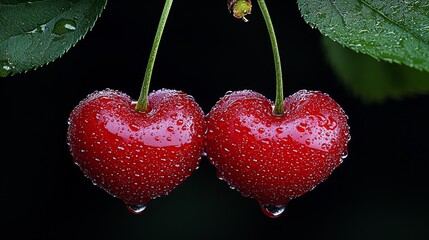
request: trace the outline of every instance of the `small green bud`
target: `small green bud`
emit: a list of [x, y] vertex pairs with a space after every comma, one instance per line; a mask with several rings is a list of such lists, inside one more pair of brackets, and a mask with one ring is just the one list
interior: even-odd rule
[[228, 0], [227, 2], [228, 10], [232, 13], [235, 18], [240, 19], [241, 19], [246, 22], [248, 21], [245, 16], [249, 14], [251, 14], [252, 6], [251, 0]]

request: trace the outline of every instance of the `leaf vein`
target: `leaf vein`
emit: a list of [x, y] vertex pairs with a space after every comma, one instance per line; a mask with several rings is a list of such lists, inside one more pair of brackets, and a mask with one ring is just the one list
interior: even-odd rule
[[329, 1], [331, 5], [335, 10], [341, 18], [343, 25], [345, 26], [347, 25], [345, 19], [343, 15], [334, 2], [335, 2], [335, 0], [331, 0]]
[[373, 11], [380, 15], [388, 21], [395, 25], [404, 31], [410, 34], [415, 38], [420, 41], [425, 42], [423, 43], [429, 44], [429, 42], [428, 42], [420, 36], [417, 35], [412, 32], [404, 26], [402, 25], [390, 18], [385, 14], [377, 9], [369, 3], [364, 0], [357, 0], [369, 8]]

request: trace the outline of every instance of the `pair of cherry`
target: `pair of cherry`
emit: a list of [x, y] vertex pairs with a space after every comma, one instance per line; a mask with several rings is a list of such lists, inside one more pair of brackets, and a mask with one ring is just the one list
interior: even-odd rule
[[256, 92], [249, 90], [229, 92], [218, 101], [209, 113], [205, 114], [192, 96], [180, 91], [165, 89], [154, 91], [148, 95], [147, 108], [141, 111], [136, 111], [136, 102], [126, 94], [116, 90], [106, 89], [90, 94], [76, 106], [70, 114], [67, 138], [73, 160], [93, 183], [124, 202], [133, 213], [141, 213], [152, 199], [168, 194], [179, 185], [197, 169], [204, 155], [216, 167], [218, 176], [243, 195], [255, 199], [261, 206], [265, 214], [271, 217], [279, 217], [288, 202], [311, 190], [327, 178], [347, 154], [347, 147], [350, 137], [347, 116], [341, 107], [325, 93], [302, 90], [284, 99], [284, 114], [275, 114], [273, 102]]

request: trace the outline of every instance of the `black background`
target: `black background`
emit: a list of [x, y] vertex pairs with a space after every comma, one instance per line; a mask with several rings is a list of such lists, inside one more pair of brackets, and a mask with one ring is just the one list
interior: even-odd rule
[[[107, 88], [123, 91], [134, 98], [138, 97], [148, 57], [164, 1], [109, 1], [107, 7], [91, 32], [64, 56], [52, 63], [36, 70], [1, 79], [1, 199], [1, 234], [32, 239], [297, 239], [429, 239], [428, 155], [427, 96], [423, 95], [376, 104], [367, 104], [352, 96], [336, 77], [326, 60], [320, 44], [321, 34], [304, 22], [294, 1], [267, 1], [276, 31], [282, 57], [285, 91], [286, 96], [302, 89], [320, 90], [327, 93], [341, 105], [348, 115], [352, 138], [349, 147], [349, 155], [341, 166], [334, 171], [330, 178], [308, 193], [290, 202], [284, 214], [279, 219], [270, 219], [264, 215], [254, 200], [243, 197], [216, 177], [215, 170], [204, 157], [199, 169], [170, 195], [153, 200], [141, 215], [131, 214], [122, 203], [91, 183], [72, 162], [66, 143], [67, 119], [72, 108], [89, 93]], [[169, 88], [182, 90], [193, 96], [206, 113], [227, 90], [253, 89], [271, 99], [275, 98], [275, 77], [270, 42], [262, 17], [256, 3], [247, 23], [234, 19], [226, 9], [226, 1], [175, 1], [161, 43], [152, 78], [151, 89]]]

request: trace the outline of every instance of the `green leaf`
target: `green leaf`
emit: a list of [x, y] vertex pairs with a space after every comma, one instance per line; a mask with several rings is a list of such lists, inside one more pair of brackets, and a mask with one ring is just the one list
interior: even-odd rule
[[107, 0], [38, 0], [34, 1], [12, 0], [0, 0], [0, 77], [4, 77], [38, 68], [51, 62], [60, 57], [72, 47], [90, 31], [107, 4]]
[[379, 61], [367, 55], [357, 53], [325, 37], [322, 41], [326, 56], [336, 73], [338, 77], [352, 94], [366, 103], [380, 103], [387, 100], [397, 100], [429, 92], [429, 73], [411, 68], [402, 65], [392, 64], [383, 61]]
[[377, 0], [343, 0], [339, 1], [331, 0], [298, 0], [298, 5], [302, 15], [306, 22], [311, 26], [316, 28], [324, 35], [341, 44], [358, 52], [367, 54], [377, 59], [403, 64], [420, 70], [429, 71], [429, 0], [410, 0], [406, 1], [400, 0], [383, 1]]

